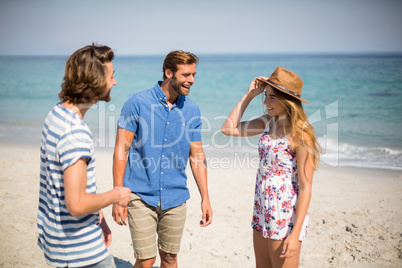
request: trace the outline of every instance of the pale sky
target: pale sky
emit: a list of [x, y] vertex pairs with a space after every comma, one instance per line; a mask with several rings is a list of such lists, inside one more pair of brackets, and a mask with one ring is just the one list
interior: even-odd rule
[[95, 41], [101, 44], [110, 46], [119, 55], [136, 55], [165, 54], [175, 49], [181, 49], [198, 54], [233, 53], [356, 53], [379, 52], [402, 52], [402, 0], [243, 0], [186, 0], [122, 0], [118, 1], [92, 0], [0, 0], [0, 55], [54, 55], [58, 54], [69, 55], [77, 49]]

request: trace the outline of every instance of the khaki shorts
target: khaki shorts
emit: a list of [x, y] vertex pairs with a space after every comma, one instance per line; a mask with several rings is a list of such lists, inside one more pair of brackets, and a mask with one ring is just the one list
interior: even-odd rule
[[167, 253], [176, 254], [180, 251], [180, 244], [186, 218], [186, 203], [174, 208], [163, 210], [160, 209], [160, 205], [156, 208], [149, 205], [143, 201], [140, 197], [133, 193], [132, 192], [130, 199], [131, 199], [128, 205], [128, 219], [131, 235], [134, 251], [135, 258], [143, 260], [155, 257], [157, 252], [156, 238], [156, 234], [158, 234], [158, 245], [159, 249]]

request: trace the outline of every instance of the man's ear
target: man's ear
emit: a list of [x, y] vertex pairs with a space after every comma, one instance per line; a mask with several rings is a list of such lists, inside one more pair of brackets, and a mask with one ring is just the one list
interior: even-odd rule
[[172, 70], [170, 69], [166, 69], [165, 72], [165, 76], [170, 79], [172, 78], [174, 74]]

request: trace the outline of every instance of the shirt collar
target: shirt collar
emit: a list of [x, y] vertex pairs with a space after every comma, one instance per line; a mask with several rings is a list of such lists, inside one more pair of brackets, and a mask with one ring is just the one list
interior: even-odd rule
[[[167, 99], [166, 95], [162, 90], [160, 86], [162, 82], [163, 81], [158, 81], [155, 86], [154, 89], [154, 91], [159, 102], [166, 104]], [[181, 107], [183, 102], [184, 102], [185, 98], [185, 96], [181, 95], [180, 94], [176, 101], [172, 106], [172, 108], [177, 106]]]
[[154, 89], [154, 93], [155, 91], [156, 96], [160, 102], [166, 103], [167, 98], [165, 94], [162, 90], [160, 86], [160, 85], [162, 82], [163, 81], [158, 81], [155, 86]]

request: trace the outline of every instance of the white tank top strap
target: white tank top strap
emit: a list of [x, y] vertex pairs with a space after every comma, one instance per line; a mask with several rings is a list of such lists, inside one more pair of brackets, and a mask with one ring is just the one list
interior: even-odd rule
[[264, 133], [268, 133], [270, 129], [270, 123], [272, 119], [270, 119], [265, 126]]

